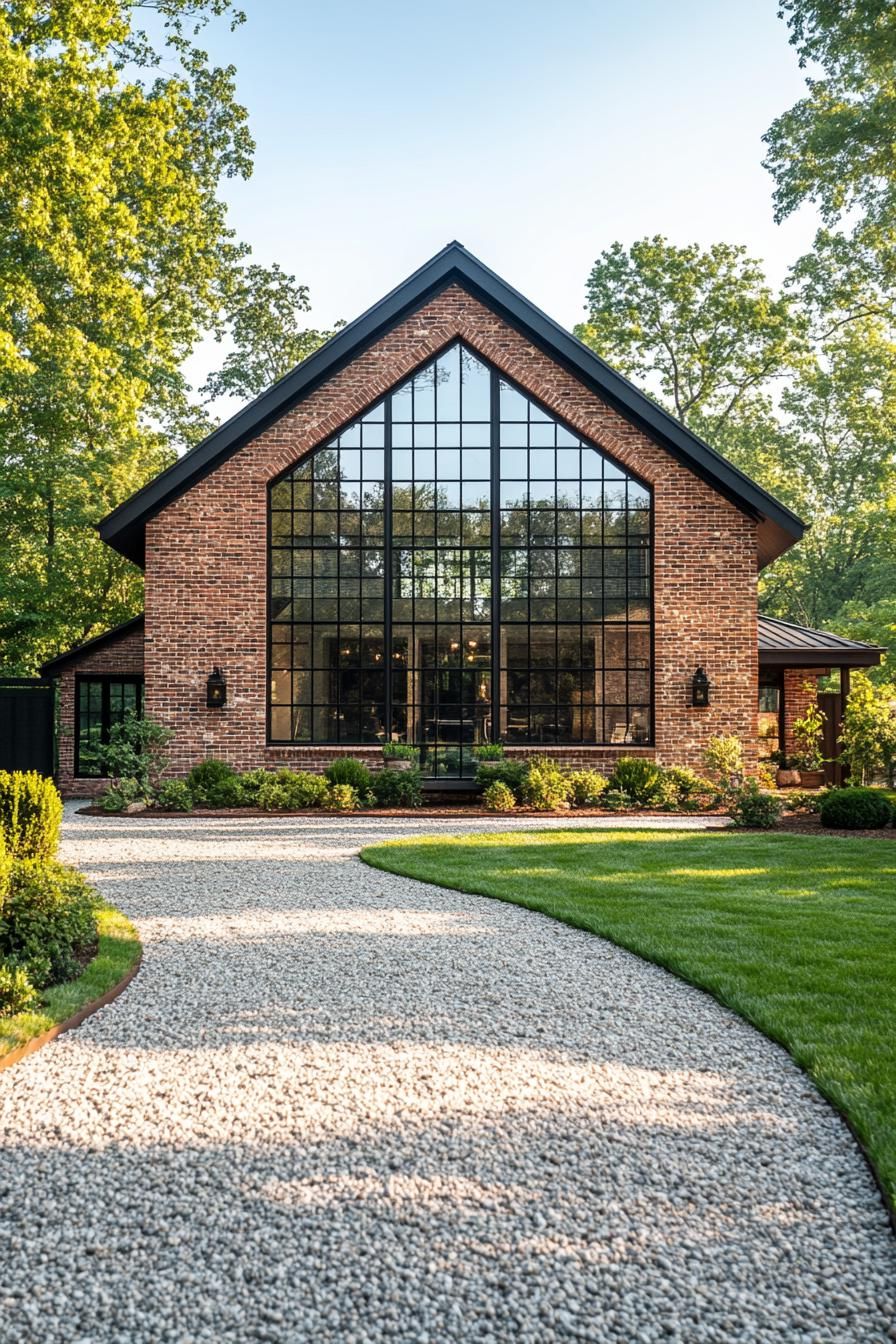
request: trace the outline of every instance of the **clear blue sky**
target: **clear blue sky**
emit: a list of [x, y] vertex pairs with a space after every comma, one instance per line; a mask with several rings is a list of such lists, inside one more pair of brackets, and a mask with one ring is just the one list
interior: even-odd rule
[[779, 228], [772, 220], [770, 178], [761, 166], [763, 130], [803, 92], [803, 78], [773, 0], [454, 0], [451, 5], [362, 0], [243, 0], [249, 20], [232, 34], [217, 26], [207, 43], [216, 60], [233, 61], [257, 146], [256, 169], [250, 182], [225, 184], [233, 223], [263, 263], [278, 261], [311, 287], [314, 324], [353, 318], [452, 238], [458, 239], [564, 325], [581, 319], [585, 279], [598, 252], [612, 242], [662, 232], [676, 242], [741, 241], [765, 261], [774, 280], [811, 241], [815, 220], [807, 213]]

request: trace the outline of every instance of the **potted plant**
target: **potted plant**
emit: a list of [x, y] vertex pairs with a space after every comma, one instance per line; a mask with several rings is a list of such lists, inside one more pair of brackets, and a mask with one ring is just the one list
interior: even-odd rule
[[472, 749], [472, 756], [477, 762], [482, 761], [496, 761], [504, 759], [504, 747], [502, 742], [487, 743], [476, 744]]
[[776, 765], [775, 783], [778, 788], [797, 787], [801, 786], [801, 773], [781, 750], [771, 753], [769, 760]]
[[419, 764], [420, 751], [418, 747], [406, 743], [394, 742], [383, 743], [382, 751], [385, 768], [397, 770], [409, 770], [414, 768]]
[[807, 706], [804, 714], [793, 723], [792, 732], [799, 752], [794, 761], [798, 768], [802, 787], [807, 788], [820, 788], [824, 782], [824, 758], [821, 751], [825, 716], [815, 700]]

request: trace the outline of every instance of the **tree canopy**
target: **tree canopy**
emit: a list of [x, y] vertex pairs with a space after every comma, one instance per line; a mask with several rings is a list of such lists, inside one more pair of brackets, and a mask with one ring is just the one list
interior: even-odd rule
[[842, 288], [843, 258], [815, 254], [798, 262], [782, 292], [772, 292], [759, 262], [729, 245], [675, 247], [662, 238], [647, 238], [625, 249], [618, 243], [599, 256], [587, 284], [586, 320], [576, 333], [616, 367], [644, 380], [666, 409], [812, 524], [806, 538], [761, 575], [761, 606], [768, 613], [887, 645], [896, 645], [893, 594], [896, 590], [896, 347], [887, 315], [871, 303], [856, 308], [857, 285]]
[[[0, 645], [4, 670], [29, 672], [43, 659], [139, 610], [140, 573], [100, 543], [91, 526], [210, 426], [191, 398], [182, 368], [201, 333], [225, 331], [259, 272], [228, 224], [220, 186], [227, 177], [250, 175], [254, 148], [244, 109], [236, 98], [234, 68], [213, 66], [197, 39], [209, 19], [242, 20], [228, 0], [156, 0], [144, 6], [123, 0], [80, 0], [50, 5], [37, 0], [12, 0], [0, 9], [0, 536], [4, 557], [0, 587]], [[145, 14], [160, 37], [153, 40], [139, 24]]]

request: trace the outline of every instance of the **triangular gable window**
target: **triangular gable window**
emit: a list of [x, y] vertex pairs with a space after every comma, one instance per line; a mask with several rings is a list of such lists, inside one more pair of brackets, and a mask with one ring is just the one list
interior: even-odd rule
[[419, 745], [427, 774], [447, 778], [473, 773], [475, 745], [500, 739], [510, 745], [618, 745], [651, 741], [650, 495], [647, 488], [458, 341], [271, 487], [271, 742], [373, 744], [399, 740]]

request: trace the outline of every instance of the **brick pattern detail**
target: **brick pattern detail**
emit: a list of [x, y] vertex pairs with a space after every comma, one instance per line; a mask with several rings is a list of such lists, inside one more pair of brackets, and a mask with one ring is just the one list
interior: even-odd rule
[[66, 666], [59, 675], [58, 784], [65, 797], [95, 797], [108, 786], [110, 780], [101, 778], [81, 779], [74, 776], [76, 696], [76, 677], [94, 675], [144, 676], [144, 645], [143, 632], [138, 629]]
[[816, 667], [806, 668], [788, 668], [783, 670], [783, 689], [784, 751], [787, 756], [793, 755], [798, 749], [793, 733], [793, 723], [803, 716], [810, 704], [816, 701], [818, 693], [817, 687], [818, 679], [828, 674], [829, 669]]
[[[735, 733], [745, 740], [749, 764], [755, 762], [757, 709], [757, 540], [754, 522], [462, 288], [452, 285], [410, 316], [148, 523], [146, 538], [146, 704], [148, 712], [174, 728], [174, 773], [184, 774], [196, 761], [214, 754], [239, 768], [319, 765], [341, 753], [336, 748], [271, 747], [266, 744], [267, 627], [266, 618], [268, 484], [458, 336], [577, 430], [654, 486], [655, 682], [655, 756], [660, 762], [699, 765], [707, 739], [712, 733]], [[205, 709], [205, 680], [216, 663], [222, 667], [228, 682], [228, 705], [220, 711]], [[711, 706], [703, 711], [690, 706], [690, 682], [697, 664], [704, 665], [712, 684]], [[616, 749], [576, 747], [551, 751], [571, 762], [612, 763]], [[349, 754], [367, 758], [370, 752], [351, 747]]]

